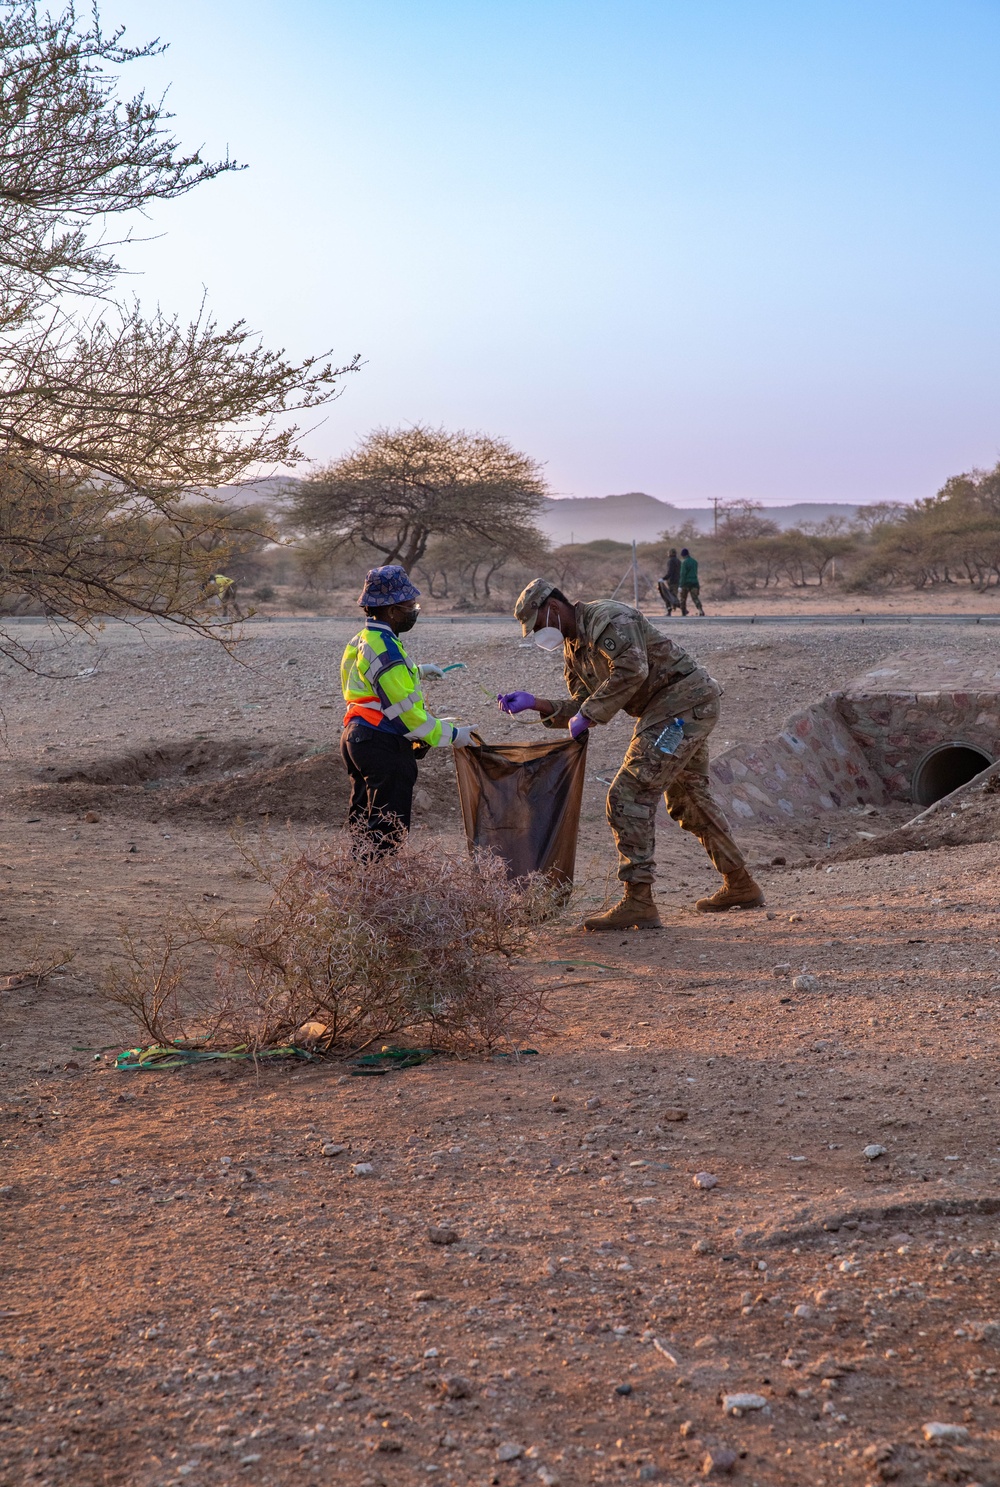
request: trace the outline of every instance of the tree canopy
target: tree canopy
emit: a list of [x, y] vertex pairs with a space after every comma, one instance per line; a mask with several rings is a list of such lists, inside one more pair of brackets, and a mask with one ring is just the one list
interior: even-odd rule
[[[97, 12], [84, 24], [72, 6], [53, 16], [22, 0], [0, 0], [0, 599], [40, 604], [53, 614], [84, 625], [97, 616], [149, 614], [204, 629], [199, 604], [206, 550], [219, 562], [219, 544], [204, 537], [217, 521], [210, 503], [198, 523], [179, 508], [189, 496], [301, 458], [293, 413], [328, 402], [357, 361], [335, 368], [325, 354], [296, 362], [261, 345], [243, 321], [221, 327], [204, 308], [191, 323], [114, 297], [121, 269], [114, 250], [130, 238], [126, 217], [155, 202], [171, 200], [239, 166], [183, 152], [170, 132], [165, 103], [116, 93], [119, 69], [164, 50], [160, 42], [126, 47], [121, 30], [104, 35]], [[123, 235], [115, 240], [112, 223], [124, 219]], [[8, 636], [0, 649], [23, 654]]]
[[453, 432], [417, 425], [396, 429], [376, 428], [350, 454], [307, 477], [294, 500], [293, 518], [305, 531], [324, 534], [331, 550], [347, 545], [366, 546], [381, 554], [384, 563], [400, 563], [409, 570], [423, 558], [432, 536], [494, 545], [510, 555], [545, 544], [536, 521], [548, 490], [539, 464], [501, 438], [461, 431]]
[[920, 587], [939, 582], [952, 582], [959, 576], [981, 591], [1000, 582], [1000, 464], [989, 471], [977, 470], [950, 477], [935, 496], [916, 502], [912, 507], [888, 509], [871, 527], [872, 547], [857, 574], [859, 584], [871, 586], [903, 581]]

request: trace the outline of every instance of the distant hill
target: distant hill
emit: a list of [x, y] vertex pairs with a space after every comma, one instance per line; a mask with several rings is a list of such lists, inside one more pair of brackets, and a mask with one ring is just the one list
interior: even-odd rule
[[[554, 543], [585, 542], [608, 538], [620, 541], [654, 541], [665, 530], [676, 531], [688, 521], [702, 532], [711, 532], [714, 522], [712, 507], [681, 508], [641, 492], [586, 498], [565, 498], [546, 502], [539, 523]], [[822, 521], [831, 515], [851, 520], [858, 509], [855, 505], [844, 503], [801, 503], [765, 508], [762, 514], [784, 529], [808, 521]]]
[[229, 505], [243, 506], [256, 505], [280, 506], [300, 487], [301, 481], [294, 477], [274, 476], [248, 481], [244, 483], [213, 488], [205, 493]]
[[[640, 491], [597, 497], [568, 497], [544, 502], [539, 524], [555, 545], [603, 540], [654, 542], [663, 531], [677, 531], [687, 522], [703, 533], [712, 532], [715, 517], [711, 507], [679, 507]], [[277, 476], [214, 489], [210, 494], [229, 505], [263, 505], [280, 510], [302, 483], [295, 477]], [[764, 508], [762, 514], [784, 529], [807, 521], [816, 522], [834, 515], [850, 520], [859, 508], [847, 503], [802, 503]]]

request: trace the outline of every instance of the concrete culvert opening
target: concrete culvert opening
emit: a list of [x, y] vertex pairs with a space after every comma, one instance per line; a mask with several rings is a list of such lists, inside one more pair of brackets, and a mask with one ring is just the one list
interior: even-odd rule
[[929, 806], [970, 781], [993, 762], [991, 756], [976, 746], [957, 742], [941, 745], [930, 751], [919, 763], [914, 772], [912, 789], [914, 802], [923, 807]]

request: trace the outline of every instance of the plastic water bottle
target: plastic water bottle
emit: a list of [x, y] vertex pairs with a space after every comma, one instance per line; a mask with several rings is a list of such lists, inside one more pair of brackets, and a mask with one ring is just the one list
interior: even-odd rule
[[655, 747], [662, 755], [669, 756], [674, 754], [684, 737], [684, 730], [682, 718], [675, 717], [673, 721], [662, 731], [655, 741]]

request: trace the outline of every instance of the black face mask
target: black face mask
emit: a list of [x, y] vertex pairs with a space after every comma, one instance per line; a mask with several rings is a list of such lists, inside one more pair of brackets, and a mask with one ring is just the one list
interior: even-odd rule
[[406, 633], [414, 627], [419, 616], [419, 611], [415, 610], [407, 613], [397, 619], [393, 627], [396, 634]]

